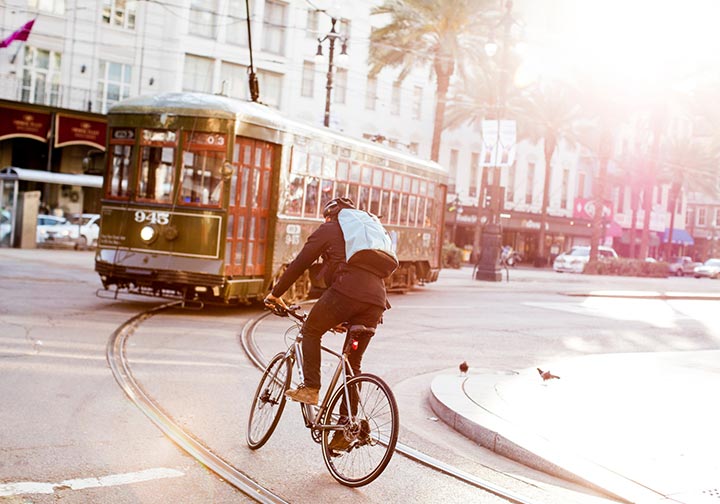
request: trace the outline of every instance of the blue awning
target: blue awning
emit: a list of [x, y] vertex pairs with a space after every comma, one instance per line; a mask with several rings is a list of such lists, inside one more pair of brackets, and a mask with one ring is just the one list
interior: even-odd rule
[[[694, 240], [690, 234], [686, 230], [682, 229], [673, 229], [672, 240], [672, 244], [690, 245], [694, 245]], [[667, 227], [662, 235], [662, 243], [667, 243], [669, 233], [669, 229]], [[657, 235], [660, 235], [659, 231]]]

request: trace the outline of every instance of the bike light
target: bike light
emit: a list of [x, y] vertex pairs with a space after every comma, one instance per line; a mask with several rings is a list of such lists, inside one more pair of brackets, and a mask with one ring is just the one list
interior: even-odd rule
[[358, 340], [354, 339], [353, 338], [352, 345], [352, 350], [357, 350], [359, 344]]

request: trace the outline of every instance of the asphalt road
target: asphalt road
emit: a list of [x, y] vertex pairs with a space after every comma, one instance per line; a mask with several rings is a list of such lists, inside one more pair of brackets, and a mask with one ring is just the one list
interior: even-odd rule
[[[248, 500], [171, 444], [126, 398], [112, 377], [105, 359], [105, 347], [112, 332], [128, 318], [159, 301], [119, 302], [95, 297], [100, 282], [93, 270], [93, 252], [0, 249], [0, 393], [3, 397], [0, 420], [0, 502], [107, 502], [130, 503], [171, 502], [242, 502]], [[706, 315], [642, 312], [639, 300], [626, 300], [599, 310], [566, 293], [613, 289], [638, 290], [646, 292], [720, 292], [720, 282], [688, 278], [642, 279], [572, 275], [529, 269], [510, 270], [510, 282], [491, 283], [470, 281], [470, 269], [443, 270], [439, 281], [404, 295], [391, 296], [392, 307], [365, 357], [364, 368], [386, 378], [399, 398], [401, 418], [401, 442], [539, 502], [606, 502], [591, 491], [509, 461], [473, 444], [435, 418], [426, 401], [432, 377], [453, 370], [464, 359], [474, 368], [503, 373], [566, 357], [621, 352], [658, 352], [681, 349], [717, 349], [720, 333]], [[339, 486], [325, 470], [319, 447], [311, 441], [294, 404], [288, 407], [272, 440], [257, 453], [246, 449], [244, 438], [246, 415], [259, 375], [237, 344], [241, 326], [260, 311], [256, 308], [175, 311], [150, 318], [130, 339], [127, 352], [135, 377], [171, 417], [218, 453], [291, 502], [344, 500], [377, 502], [435, 502], [500, 502], [504, 501], [397, 455], [377, 482], [356, 491]], [[260, 328], [257, 341], [268, 356], [284, 347], [274, 320]]]

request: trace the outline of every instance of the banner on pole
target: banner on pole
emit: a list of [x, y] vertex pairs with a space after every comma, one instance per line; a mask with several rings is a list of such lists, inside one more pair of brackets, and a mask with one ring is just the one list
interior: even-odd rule
[[1, 41], [0, 42], [0, 48], [4, 48], [8, 46], [15, 41], [25, 41], [27, 40], [33, 26], [35, 19], [27, 22], [23, 26]]
[[516, 121], [512, 120], [484, 120], [482, 123], [482, 137], [483, 143], [481, 157], [481, 166], [486, 167], [506, 167], [510, 166], [514, 163], [517, 139]]

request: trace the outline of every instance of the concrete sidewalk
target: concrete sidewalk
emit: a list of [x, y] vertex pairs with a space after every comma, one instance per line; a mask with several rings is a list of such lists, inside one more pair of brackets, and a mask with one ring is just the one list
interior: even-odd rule
[[543, 381], [536, 368], [506, 373], [470, 372], [463, 377], [456, 368], [436, 377], [431, 386], [431, 405], [436, 414], [455, 429], [487, 448], [539, 470], [588, 485], [630, 502], [651, 503], [717, 504], [720, 497], [720, 460], [717, 455], [720, 445], [720, 350], [644, 354], [640, 353], [587, 356], [548, 363], [546, 368], [561, 378]]

